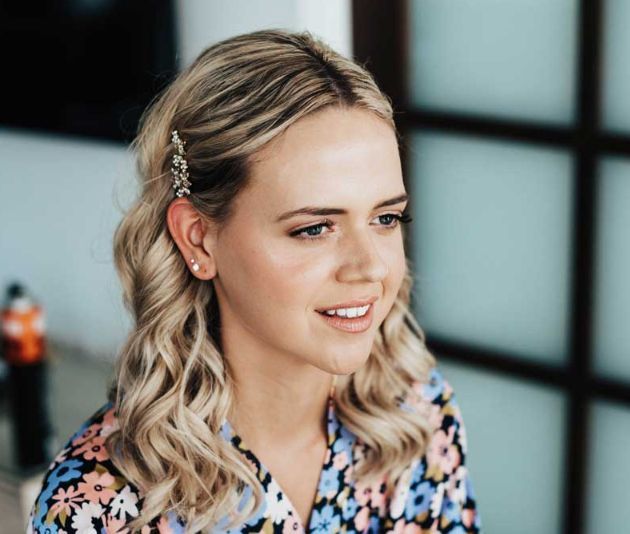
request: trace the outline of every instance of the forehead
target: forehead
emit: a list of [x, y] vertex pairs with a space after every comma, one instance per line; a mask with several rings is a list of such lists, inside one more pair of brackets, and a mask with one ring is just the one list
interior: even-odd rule
[[398, 193], [403, 190], [402, 174], [396, 136], [390, 125], [372, 112], [356, 109], [327, 108], [300, 119], [256, 154], [252, 159], [249, 197], [265, 197], [269, 208], [308, 200], [314, 202], [336, 202], [357, 198], [357, 192], [369, 202], [374, 198]]

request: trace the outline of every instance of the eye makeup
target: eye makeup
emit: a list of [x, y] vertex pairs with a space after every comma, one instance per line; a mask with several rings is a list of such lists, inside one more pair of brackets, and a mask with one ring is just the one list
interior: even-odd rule
[[[322, 222], [292, 231], [289, 235], [298, 239], [313, 240], [322, 238], [324, 234], [307, 234], [311, 230], [315, 231], [324, 227], [329, 229], [334, 226], [334, 222], [329, 219], [326, 219]], [[407, 213], [405, 212], [401, 214], [395, 213], [388, 213], [377, 216], [378, 218], [385, 217], [393, 217], [396, 222], [395, 224], [387, 224], [383, 225], [384, 228], [392, 230], [398, 227], [400, 222], [405, 224], [410, 222], [414, 219]], [[303, 235], [306, 231], [307, 232], [303, 237]]]

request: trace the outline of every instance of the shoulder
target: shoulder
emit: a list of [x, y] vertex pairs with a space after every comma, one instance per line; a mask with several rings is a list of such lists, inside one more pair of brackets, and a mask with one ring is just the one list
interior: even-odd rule
[[439, 367], [434, 367], [429, 373], [425, 381], [413, 383], [414, 395], [405, 402], [406, 408], [422, 415], [427, 418], [433, 430], [426, 447], [423, 457], [414, 462], [401, 479], [391, 506], [395, 517], [400, 518], [401, 524], [406, 524], [406, 521], [414, 521], [428, 528], [437, 525], [436, 521], [447, 530], [460, 528], [462, 532], [478, 532], [480, 523], [473, 489], [468, 470], [467, 457], [467, 441], [465, 425], [455, 392]]
[[430, 424], [435, 430], [434, 435], [441, 435], [440, 432], [445, 432], [454, 437], [454, 433], [462, 429], [464, 425], [461, 410], [453, 388], [444, 375], [440, 367], [436, 366], [429, 370], [426, 380], [413, 382], [412, 387], [413, 395], [405, 399], [401, 406], [404, 410], [420, 413], [428, 418]]
[[105, 447], [105, 438], [118, 427], [115, 410], [111, 403], [106, 403], [83, 423], [53, 460], [44, 476], [40, 492], [33, 505], [29, 521], [29, 532], [53, 533], [93, 532], [115, 532], [130, 519], [138, 515], [139, 492], [114, 466]]
[[[453, 388], [444, 375], [442, 369], [436, 366], [429, 371], [426, 381], [413, 383], [413, 390], [416, 395], [415, 400], [415, 407], [425, 415], [434, 430], [427, 449], [427, 462], [431, 465], [441, 465], [443, 472], [437, 478], [441, 478], [452, 473], [463, 462], [467, 449], [466, 431], [462, 414], [457, 397]], [[448, 456], [445, 455], [448, 447]]]

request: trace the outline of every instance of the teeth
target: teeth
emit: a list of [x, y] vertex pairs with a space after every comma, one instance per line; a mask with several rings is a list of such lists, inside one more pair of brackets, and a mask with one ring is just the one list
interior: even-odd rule
[[343, 317], [353, 318], [358, 316], [362, 316], [366, 314], [368, 310], [370, 305], [369, 304], [362, 307], [346, 308], [339, 309], [335, 310], [325, 310], [324, 314], [325, 313], [330, 316], [337, 315]]

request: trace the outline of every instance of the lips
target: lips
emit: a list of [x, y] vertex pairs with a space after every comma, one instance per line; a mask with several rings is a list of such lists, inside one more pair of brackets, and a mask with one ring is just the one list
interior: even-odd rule
[[316, 312], [323, 313], [327, 310], [334, 310], [344, 308], [362, 307], [368, 304], [371, 304], [379, 298], [376, 296], [371, 296], [373, 297], [352, 300], [342, 303], [332, 305], [316, 309]]
[[367, 312], [364, 316], [351, 318], [336, 316], [338, 315], [329, 315], [322, 312], [318, 312], [325, 322], [326, 321], [328, 325], [338, 330], [344, 331], [348, 333], [357, 334], [368, 331], [372, 324], [373, 316], [374, 315], [373, 311], [374, 305], [370, 305]]

